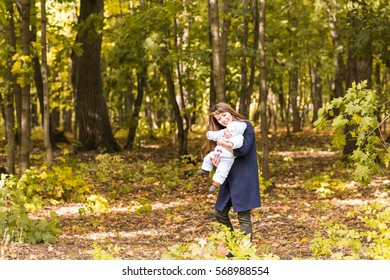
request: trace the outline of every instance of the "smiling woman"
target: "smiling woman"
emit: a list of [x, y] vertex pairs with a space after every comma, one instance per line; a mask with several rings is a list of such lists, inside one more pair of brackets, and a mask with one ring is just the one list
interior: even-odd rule
[[[222, 224], [233, 230], [233, 226], [229, 217], [229, 212], [231, 208], [238, 213], [238, 217], [240, 230], [252, 237], [252, 233], [251, 210], [261, 206], [260, 195], [258, 167], [255, 135], [253, 126], [245, 117], [238, 113], [225, 103], [218, 103], [211, 109], [211, 113], [209, 119], [209, 129], [213, 131], [224, 129], [232, 123], [236, 121], [245, 123], [246, 125], [241, 146], [233, 150], [234, 162], [226, 179], [221, 185], [215, 206], [215, 218]], [[209, 149], [213, 149], [217, 145], [230, 149], [232, 148], [231, 143], [220, 138], [217, 143], [209, 141]], [[221, 162], [221, 156], [214, 156], [211, 160], [214, 166], [218, 167]]]

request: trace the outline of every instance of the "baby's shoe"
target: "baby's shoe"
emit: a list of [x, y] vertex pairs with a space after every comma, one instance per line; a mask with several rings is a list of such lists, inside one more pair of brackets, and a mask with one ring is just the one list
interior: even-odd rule
[[209, 189], [209, 193], [213, 193], [216, 192], [217, 188], [215, 185], [211, 185]]
[[207, 175], [210, 173], [208, 171], [201, 169], [197, 171], [197, 174], [200, 175]]

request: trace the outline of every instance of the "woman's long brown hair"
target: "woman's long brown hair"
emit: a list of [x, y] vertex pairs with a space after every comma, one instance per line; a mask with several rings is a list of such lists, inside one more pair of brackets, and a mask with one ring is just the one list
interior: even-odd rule
[[[216, 120], [215, 115], [219, 115], [225, 112], [227, 112], [231, 114], [235, 120], [241, 121], [248, 120], [244, 116], [235, 111], [233, 108], [226, 103], [223, 102], [219, 102], [211, 107], [209, 117], [209, 129], [207, 130], [216, 131], [225, 128], [224, 126], [223, 126]], [[216, 145], [216, 142], [211, 140], [207, 140], [205, 144], [203, 145], [202, 150], [202, 156], [206, 155], [208, 153], [214, 149]]]

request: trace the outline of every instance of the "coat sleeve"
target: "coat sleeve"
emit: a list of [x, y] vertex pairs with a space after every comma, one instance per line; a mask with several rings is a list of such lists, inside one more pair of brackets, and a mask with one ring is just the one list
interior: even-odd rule
[[238, 157], [245, 156], [247, 155], [251, 148], [253, 144], [254, 142], [255, 144], [255, 136], [253, 127], [249, 122], [245, 122], [247, 123], [247, 127], [243, 135], [243, 144], [241, 148], [234, 149], [234, 155]]

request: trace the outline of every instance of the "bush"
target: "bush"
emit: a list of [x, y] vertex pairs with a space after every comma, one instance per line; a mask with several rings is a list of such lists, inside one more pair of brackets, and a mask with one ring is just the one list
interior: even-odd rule
[[338, 223], [330, 223], [326, 224], [326, 237], [317, 231], [315, 238], [311, 242], [310, 248], [314, 256], [329, 256], [333, 259], [390, 259], [390, 208], [380, 204], [364, 205], [359, 209], [348, 213], [349, 218], [356, 218], [360, 222], [356, 227], [358, 229], [349, 229], [346, 225]]
[[30, 219], [27, 213], [26, 205], [24, 197], [20, 197], [21, 192], [17, 187], [16, 179], [11, 175], [6, 175], [2, 174], [0, 181], [0, 238], [6, 238], [12, 241], [18, 241], [33, 244], [44, 242], [55, 243], [57, 237], [62, 233], [59, 229], [60, 221], [55, 211], [51, 213], [51, 221], [44, 219], [38, 221]]
[[260, 259], [256, 252], [257, 250], [256, 246], [251, 243], [249, 236], [238, 230], [232, 231], [230, 229], [223, 225], [218, 224], [220, 230], [206, 238], [196, 238], [193, 243], [182, 245], [178, 244], [174, 245], [167, 251], [162, 254], [162, 259], [167, 260], [209, 260], [228, 259], [227, 254], [231, 253], [236, 260]]

